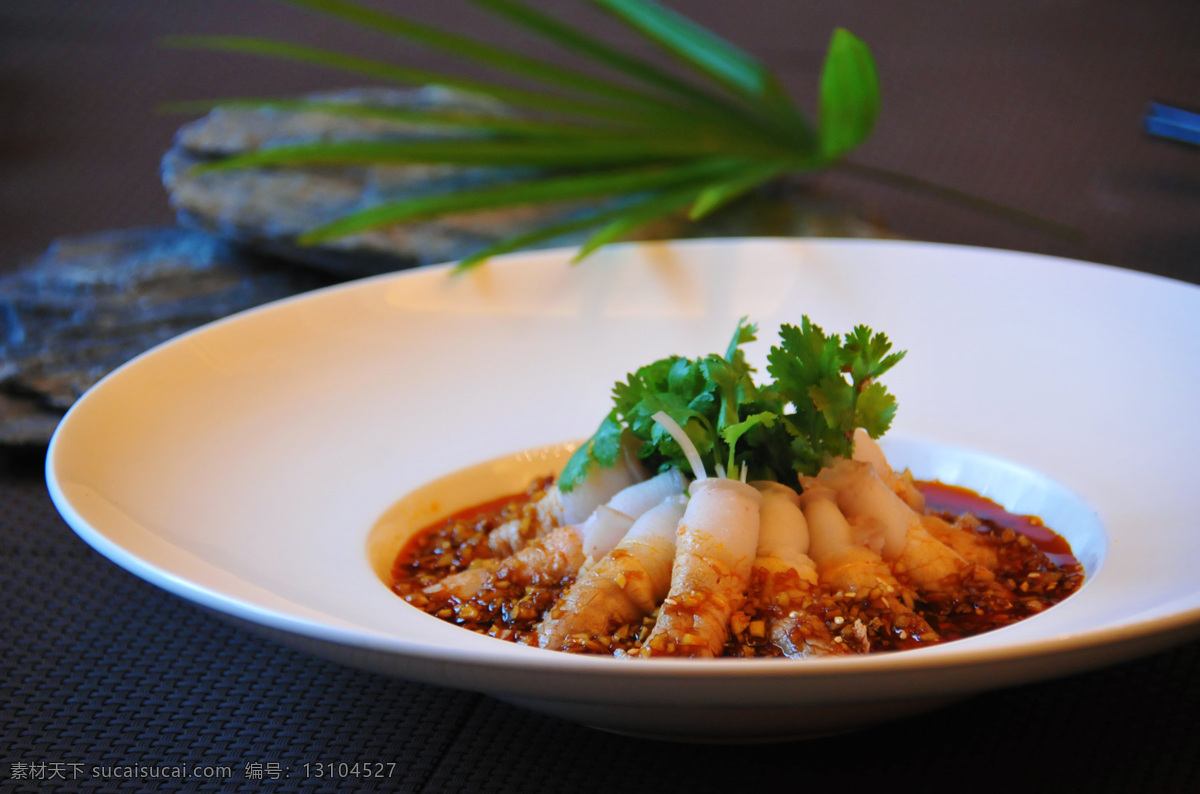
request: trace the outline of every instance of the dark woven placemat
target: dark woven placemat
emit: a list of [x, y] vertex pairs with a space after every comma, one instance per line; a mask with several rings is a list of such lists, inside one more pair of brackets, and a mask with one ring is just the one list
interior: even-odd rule
[[[280, 647], [137, 579], [91, 550], [57, 517], [35, 464], [28, 462], [0, 470], [0, 618], [2, 627], [3, 700], [0, 711], [0, 789], [7, 791], [77, 790], [146, 791], [354, 790], [531, 792], [694, 791], [751, 790], [778, 781], [821, 788], [913, 778], [931, 790], [1196, 791], [1200, 785], [1200, 642], [1092, 674], [989, 694], [912, 719], [838, 737], [766, 746], [693, 746], [646, 741], [607, 734], [515, 708], [480, 695], [421, 685], [345, 668]], [[339, 777], [339, 765], [367, 764], [382, 777]], [[189, 778], [150, 780], [150, 767], [171, 772], [186, 767]], [[119, 772], [144, 775], [140, 780], [104, 777]]]
[[[479, 695], [414, 684], [344, 668], [285, 649], [140, 581], [87, 548], [53, 512], [34, 453], [0, 464], [0, 791], [285, 791], [544, 792], [820, 790], [1200, 792], [1200, 642], [1098, 672], [992, 693], [926, 715], [843, 736], [782, 745], [717, 747], [657, 743], [615, 736], [523, 711]], [[1197, 151], [1146, 139], [1139, 119], [1149, 99], [1196, 104], [1200, 5], [1183, 0], [948, 4], [806, 3], [732, 3], [671, 0], [766, 57], [795, 91], [812, 92], [822, 59], [813, 34], [843, 24], [873, 44], [886, 79], [881, 129], [860, 157], [990, 197], [1080, 228], [1089, 236], [1084, 245], [1068, 244], [967, 211], [843, 177], [829, 179], [908, 237], [1032, 250], [1127, 266], [1200, 283], [1200, 188]], [[154, 171], [178, 121], [151, 113], [159, 101], [214, 96], [286, 94], [341, 83], [291, 66], [158, 51], [153, 42], [165, 32], [265, 33], [295, 39], [311, 33], [332, 49], [344, 45], [341, 30], [277, 5], [227, 0], [165, 3], [57, 1], [0, 5], [0, 68], [8, 129], [0, 192], [0, 271], [67, 234], [171, 220]], [[101, 775], [131, 767], [229, 773], [229, 778], [119, 779]], [[328, 777], [357, 762], [384, 777]], [[451, 4], [425, 2], [429, 13], [457, 14]]]

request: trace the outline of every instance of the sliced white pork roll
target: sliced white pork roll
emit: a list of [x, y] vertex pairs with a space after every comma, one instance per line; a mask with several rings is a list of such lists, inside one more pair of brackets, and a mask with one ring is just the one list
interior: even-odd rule
[[730, 615], [744, 602], [750, 574], [757, 550], [762, 496], [756, 489], [739, 481], [721, 478], [709, 478], [695, 481], [690, 489], [691, 497], [677, 531], [675, 556], [670, 591], [662, 606], [658, 619], [642, 650], [644, 655], [672, 655], [711, 657], [720, 655], [729, 636]]
[[614, 466], [606, 468], [594, 465], [588, 471], [587, 475], [569, 491], [564, 492], [557, 488], [553, 488], [554, 502], [547, 502], [546, 509], [560, 525], [577, 524], [587, 519], [598, 506], [608, 503], [613, 497], [627, 488], [647, 479], [648, 474], [630, 445], [623, 440], [618, 460]]
[[797, 658], [845, 652], [846, 646], [836, 643], [824, 620], [810, 611], [818, 586], [818, 575], [815, 563], [808, 555], [809, 533], [807, 522], [800, 508], [800, 496], [791, 488], [776, 482], [757, 482], [751, 484], [763, 494], [758, 545], [751, 579], [758, 587], [758, 595], [766, 615], [765, 626], [748, 625], [753, 637], [756, 628], [789, 658]]
[[[464, 600], [474, 596], [493, 579], [501, 579], [517, 584], [557, 584], [576, 574], [586, 561], [602, 557], [614, 548], [639, 516], [671, 493], [681, 493], [687, 480], [673, 469], [646, 481], [629, 486], [612, 497], [607, 505], [598, 506], [582, 523], [557, 527], [547, 534], [505, 558], [484, 560], [477, 566], [447, 577], [440, 582], [425, 589], [428, 595], [451, 595]], [[614, 509], [613, 504], [625, 509]]]
[[[810, 532], [809, 554], [816, 564], [821, 583], [837, 598], [862, 604], [871, 615], [865, 615], [866, 619], [842, 617], [843, 641], [848, 635], [859, 652], [869, 652], [872, 631], [882, 631], [904, 640], [936, 641], [938, 637], [932, 627], [912, 609], [915, 594], [895, 577], [887, 563], [876, 551], [856, 543], [851, 525], [839, 509], [836, 492], [816, 480], [804, 478], [801, 504]], [[872, 625], [872, 621], [879, 621], [879, 626]]]
[[920, 515], [881, 480], [873, 466], [863, 462], [844, 461], [818, 475], [818, 479], [829, 484], [836, 491], [838, 506], [851, 521], [870, 522], [882, 528], [884, 541], [881, 555], [892, 563], [894, 572], [910, 581], [915, 589], [923, 595], [957, 599], [964, 590], [969, 590], [971, 599], [983, 599], [990, 611], [1002, 610], [1012, 603], [1012, 594], [986, 569], [969, 561], [930, 533]]
[[667, 497], [640, 517], [611, 552], [591, 567], [585, 568], [538, 628], [539, 645], [545, 648], [561, 648], [575, 636], [587, 640], [602, 636], [651, 614], [668, 593], [675, 551], [676, 532], [688, 499], [680, 493]]

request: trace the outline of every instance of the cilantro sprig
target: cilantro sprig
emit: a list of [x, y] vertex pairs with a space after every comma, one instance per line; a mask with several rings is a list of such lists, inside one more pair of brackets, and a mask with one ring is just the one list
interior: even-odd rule
[[653, 416], [661, 411], [677, 423], [695, 447], [706, 469], [735, 472], [744, 467], [751, 479], [793, 480], [798, 473], [814, 475], [828, 459], [852, 455], [854, 430], [862, 427], [875, 439], [888, 430], [897, 409], [896, 400], [877, 379], [904, 357], [904, 351], [894, 352], [888, 336], [861, 325], [844, 335], [828, 335], [805, 315], [799, 326], [785, 324], [779, 329], [780, 343], [769, 351], [767, 372], [774, 380], [758, 385], [741, 346], [756, 340], [757, 325], [740, 320], [724, 355], [714, 354], [695, 359], [671, 356], [641, 367], [613, 386], [613, 407], [590, 439], [575, 452], [560, 476], [560, 487], [570, 491], [593, 466], [612, 467], [620, 457], [623, 438], [635, 441], [639, 455], [652, 471], [675, 467], [694, 475], [682, 447]]

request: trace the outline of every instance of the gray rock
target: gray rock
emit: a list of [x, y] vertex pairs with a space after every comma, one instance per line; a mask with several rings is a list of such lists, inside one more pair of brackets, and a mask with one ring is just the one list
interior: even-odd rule
[[[330, 113], [241, 108], [216, 110], [182, 129], [163, 163], [163, 178], [182, 222], [194, 229], [141, 229], [58, 241], [36, 265], [0, 280], [0, 445], [44, 444], [63, 412], [91, 385], [128, 359], [188, 329], [251, 306], [345, 278], [458, 259], [496, 241], [591, 208], [582, 204], [478, 212], [377, 230], [310, 247], [296, 245], [297, 235], [356, 210], [403, 198], [500, 183], [528, 173], [527, 169], [430, 166], [263, 169], [195, 174], [189, 168], [197, 163], [278, 144], [387, 137], [413, 138], [464, 134], [396, 121]], [[639, 231], [638, 239], [709, 236], [886, 236], [886, 232], [802, 183], [778, 183], [754, 193], [697, 224], [669, 218]], [[316, 100], [401, 107], [505, 112], [487, 100], [433, 87], [412, 91], [365, 89], [309, 97]], [[556, 245], [579, 243], [583, 236], [555, 241]]]
[[[195, 164], [271, 146], [309, 142], [378, 138], [419, 139], [463, 134], [396, 121], [277, 109], [221, 108], [182, 128], [162, 164], [163, 179], [181, 224], [350, 278], [458, 259], [499, 240], [582, 211], [585, 205], [527, 207], [470, 213], [365, 232], [314, 246], [297, 245], [298, 235], [355, 211], [392, 201], [502, 183], [530, 173], [529, 169], [410, 165], [253, 169], [195, 174], [188, 170]], [[443, 88], [427, 87], [419, 90], [363, 89], [307, 96], [311, 100], [389, 107], [504, 112], [488, 100]]]
[[[350, 213], [389, 201], [504, 182], [531, 172], [527, 169], [430, 166], [302, 167], [193, 173], [188, 170], [198, 163], [273, 146], [306, 142], [381, 138], [425, 138], [458, 134], [405, 123], [326, 113], [275, 109], [221, 108], [182, 128], [163, 162], [163, 179], [181, 223], [277, 256], [352, 277], [459, 259], [498, 241], [587, 210], [595, 204], [533, 206], [464, 214], [379, 229], [313, 246], [299, 246], [295, 239], [305, 232]], [[697, 226], [679, 219], [660, 222], [639, 231], [637, 239], [707, 236], [880, 236], [884, 231], [835, 206], [801, 185], [757, 192], [749, 201], [739, 201]], [[365, 89], [308, 96], [312, 100], [404, 108], [504, 111], [486, 99], [432, 86], [417, 90]], [[572, 245], [583, 241], [585, 233], [552, 241], [549, 245]]]
[[113, 369], [151, 347], [199, 325], [257, 305], [331, 283], [327, 275], [264, 260], [202, 233], [174, 228], [132, 229], [57, 241], [39, 261], [0, 280], [0, 445], [33, 445], [45, 443], [64, 412], [84, 391]]

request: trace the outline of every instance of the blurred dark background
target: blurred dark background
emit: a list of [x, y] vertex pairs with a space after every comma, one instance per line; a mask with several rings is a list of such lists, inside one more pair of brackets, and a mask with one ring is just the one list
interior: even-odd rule
[[[50, 504], [41, 475], [42, 447], [0, 461], [0, 623], [6, 634], [0, 645], [0, 776], [6, 791], [43, 791], [44, 781], [14, 779], [18, 763], [235, 764], [237, 779], [221, 790], [332, 790], [324, 781], [298, 779], [303, 764], [350, 761], [396, 761], [395, 777], [352, 783], [356, 790], [455, 791], [612, 791], [614, 786], [657, 791], [757, 790], [784, 781], [823, 788], [866, 780], [919, 781], [923, 790], [1196, 792], [1200, 775], [1200, 641], [1107, 669], [988, 694], [900, 723], [794, 745], [707, 747], [646, 743], [567, 724], [476, 695], [377, 676], [319, 661], [235, 627], [118, 569], [74, 536]], [[821, 187], [863, 215], [911, 238], [1040, 252], [1141, 270], [1200, 283], [1200, 149], [1148, 138], [1141, 122], [1151, 100], [1200, 109], [1200, 3], [1192, 0], [1019, 0], [997, 3], [735, 0], [666, 0], [769, 63], [805, 108], [813, 109], [824, 51], [834, 26], [847, 27], [871, 45], [882, 77], [883, 112], [875, 137], [853, 158], [973, 193], [1079, 230], [1082, 241], [1064, 239], [925, 197], [834, 174], [817, 178]], [[177, 128], [191, 117], [160, 114], [164, 102], [239, 96], [276, 96], [362, 84], [352, 76], [245, 56], [167, 49], [159, 41], [172, 34], [260, 34], [438, 68], [447, 59], [267, 0], [0, 0], [0, 274], [35, 258], [58, 237], [174, 222], [157, 170]], [[461, 0], [397, 0], [391, 4], [419, 18], [506, 44], [529, 40]], [[620, 35], [612, 23], [575, 0], [533, 0], [600, 33]], [[249, 763], [274, 762], [293, 769], [292, 781], [249, 780]], [[160, 790], [212, 790], [207, 781], [186, 781]], [[109, 783], [103, 790], [145, 790], [144, 782]], [[538, 56], [557, 57], [545, 47], [521, 45]]]
[[[882, 78], [883, 112], [875, 136], [853, 158], [987, 197], [1079, 230], [1083, 241], [1071, 241], [942, 202], [845, 176], [824, 175], [819, 182], [865, 215], [906, 237], [1058, 254], [1200, 282], [1200, 150], [1149, 138], [1141, 129], [1149, 101], [1200, 106], [1200, 4], [1190, 0], [1021, 0], [1005, 3], [882, 2], [812, 2], [676, 0], [671, 5], [751, 51], [772, 66], [801, 104], [812, 110], [824, 51], [834, 26], [847, 27], [870, 44]], [[414, 64], [438, 68], [446, 58], [268, 0], [3, 0], [0, 4], [0, 272], [39, 255], [55, 238], [123, 227], [172, 223], [173, 216], [158, 177], [158, 162], [187, 116], [162, 114], [159, 106], [174, 100], [283, 95], [363, 84], [354, 76], [253, 57], [166, 48], [160, 40], [172, 34], [262, 34], [381, 58], [398, 54]], [[458, 0], [406, 0], [398, 5], [417, 18], [553, 57], [558, 54]], [[575, 1], [541, 5], [621, 38], [611, 22]]]

